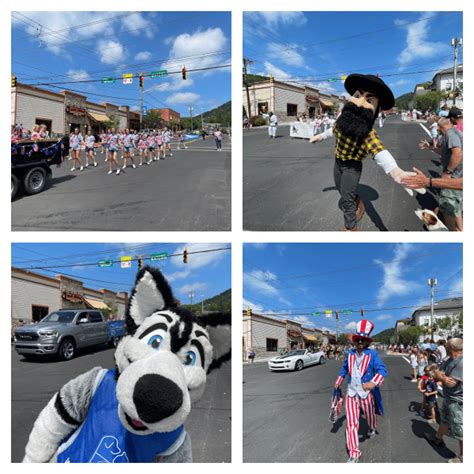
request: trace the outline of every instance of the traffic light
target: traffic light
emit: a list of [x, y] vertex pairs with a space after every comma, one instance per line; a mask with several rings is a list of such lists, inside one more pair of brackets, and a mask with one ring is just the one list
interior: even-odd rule
[[143, 258], [139, 257], [137, 263], [138, 261], [138, 269], [142, 269], [143, 265]]
[[187, 71], [185, 66], [183, 64], [182, 71], [182, 79], [185, 80], [187, 79]]
[[143, 88], [144, 86], [144, 78], [143, 74], [140, 74], [139, 79], [139, 84], [140, 88]]
[[11, 74], [11, 86], [12, 88], [17, 86], [17, 79], [15, 75], [13, 74]]
[[336, 320], [339, 320], [339, 311], [336, 311]]
[[186, 264], [188, 263], [188, 253], [187, 249], [184, 249], [183, 254], [183, 263]]
[[364, 315], [364, 310], [362, 307], [360, 311], [361, 317], [365, 316]]
[[249, 318], [252, 314], [252, 309], [249, 307], [247, 310], [247, 316], [249, 316]]

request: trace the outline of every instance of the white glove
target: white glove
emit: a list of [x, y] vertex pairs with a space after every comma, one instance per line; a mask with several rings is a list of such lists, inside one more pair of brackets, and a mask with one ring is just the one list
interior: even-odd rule
[[[397, 167], [393, 168], [389, 173], [394, 180], [396, 182], [402, 185], [403, 187], [410, 196], [414, 196], [413, 190], [406, 187], [401, 183], [401, 180], [405, 177], [410, 176], [414, 176], [417, 174], [414, 172], [410, 172], [404, 171], [397, 166]], [[420, 194], [424, 194], [426, 193], [426, 189], [424, 188], [418, 188], [414, 190]]]
[[323, 133], [320, 134], [312, 136], [309, 140], [309, 144], [310, 143], [320, 142], [324, 140]]

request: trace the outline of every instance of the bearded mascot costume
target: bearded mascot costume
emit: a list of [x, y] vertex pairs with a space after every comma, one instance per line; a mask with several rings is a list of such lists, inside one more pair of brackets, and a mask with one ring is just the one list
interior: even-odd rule
[[[336, 187], [341, 196], [340, 205], [344, 214], [344, 231], [357, 231], [357, 223], [362, 217], [365, 211], [364, 204], [357, 192], [362, 170], [362, 161], [367, 155], [372, 155], [378, 165], [399, 184], [404, 177], [416, 174], [404, 171], [398, 167], [396, 160], [385, 147], [373, 126], [380, 111], [391, 109], [394, 105], [395, 101], [392, 91], [379, 77], [373, 75], [351, 74], [346, 79], [344, 83], [345, 88], [351, 96], [343, 108], [333, 127], [322, 133], [311, 138], [310, 143], [318, 142], [333, 137], [336, 141], [335, 154], [334, 179]], [[412, 190], [405, 188], [409, 194], [414, 195]], [[421, 193], [425, 193], [426, 189], [416, 189]]]
[[146, 267], [139, 271], [126, 313], [127, 336], [120, 341], [115, 353], [116, 369], [94, 368], [67, 383], [53, 397], [37, 418], [27, 444], [23, 462], [98, 463], [155, 462], [192, 462], [191, 442], [184, 425], [190, 413], [192, 404], [202, 396], [206, 383], [206, 375], [230, 358], [231, 314], [219, 313], [198, 317], [179, 307], [167, 282], [158, 269]]

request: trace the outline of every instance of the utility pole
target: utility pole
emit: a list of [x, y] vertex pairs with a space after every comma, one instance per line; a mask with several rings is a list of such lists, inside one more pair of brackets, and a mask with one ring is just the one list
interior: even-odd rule
[[456, 106], [457, 86], [457, 78], [458, 56], [458, 49], [462, 44], [462, 38], [452, 38], [451, 43], [454, 49], [454, 55], [453, 76], [453, 105]]
[[244, 83], [246, 89], [247, 101], [247, 117], [250, 125], [250, 120], [252, 115], [251, 112], [251, 108], [250, 97], [248, 79], [248, 73], [247, 66], [253, 63], [253, 61], [247, 58], [244, 58], [243, 61]]
[[142, 84], [143, 78], [143, 76], [141, 72], [140, 74], [140, 88], [140, 113], [139, 117], [140, 125], [140, 130], [142, 130], [143, 108], [143, 97], [144, 85]]
[[429, 278], [431, 279], [428, 279], [428, 285], [429, 285], [431, 289], [431, 293], [430, 314], [430, 321], [431, 335], [431, 339], [433, 339], [434, 333], [434, 306], [435, 288], [437, 284], [437, 280], [433, 278]]
[[202, 294], [201, 297], [202, 298], [201, 301], [201, 315], [203, 315], [204, 307], [204, 294]]
[[338, 342], [339, 326], [339, 311], [336, 311], [336, 343]]
[[191, 122], [191, 133], [193, 130], [193, 106], [191, 105], [189, 105], [188, 108], [190, 114]]
[[192, 307], [193, 302], [194, 292], [189, 292], [188, 295], [190, 299], [190, 304]]

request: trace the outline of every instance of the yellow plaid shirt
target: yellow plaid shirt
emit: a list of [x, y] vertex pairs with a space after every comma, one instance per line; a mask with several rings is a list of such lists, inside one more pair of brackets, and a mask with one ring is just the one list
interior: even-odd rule
[[338, 130], [337, 125], [333, 129], [333, 134], [336, 140], [335, 154], [337, 159], [344, 161], [348, 160], [361, 161], [368, 155], [372, 154], [373, 159], [377, 153], [386, 150], [375, 129], [372, 129], [369, 134], [362, 143], [353, 138], [345, 136]]

